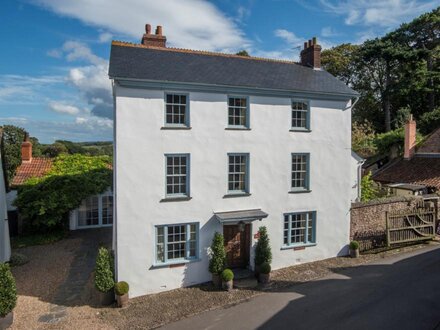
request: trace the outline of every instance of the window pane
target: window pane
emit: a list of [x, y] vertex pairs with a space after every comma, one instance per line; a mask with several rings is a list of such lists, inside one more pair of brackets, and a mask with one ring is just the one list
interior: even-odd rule
[[174, 94], [166, 94], [166, 124], [171, 124], [186, 125], [186, 116], [187, 104], [186, 106], [187, 97], [186, 95]]
[[166, 194], [169, 195], [177, 194], [182, 195], [187, 195], [187, 176], [188, 172], [187, 165], [187, 157], [189, 156], [183, 155], [184, 156], [177, 155], [175, 156], [167, 156], [167, 160], [166, 179]]
[[247, 114], [248, 110], [247, 105], [247, 99], [245, 98], [229, 98], [228, 107], [228, 125], [237, 126], [247, 126]]
[[245, 155], [232, 155], [228, 156], [229, 162], [228, 170], [229, 168], [228, 179], [228, 189], [231, 191], [239, 191], [243, 192], [247, 191], [246, 182], [247, 184], [247, 163], [248, 157]]
[[292, 154], [292, 188], [297, 188], [308, 189], [308, 155], [300, 154]]
[[102, 224], [104, 225], [108, 225], [113, 223], [113, 196], [103, 196], [102, 199]]
[[308, 119], [308, 103], [304, 102], [297, 102], [293, 101], [292, 104], [292, 127], [295, 128], [309, 128]]

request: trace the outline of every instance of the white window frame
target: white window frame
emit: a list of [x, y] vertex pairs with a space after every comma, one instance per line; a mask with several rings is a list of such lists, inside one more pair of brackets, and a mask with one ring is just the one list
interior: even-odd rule
[[[156, 225], [154, 230], [155, 234], [154, 247], [154, 265], [165, 265], [195, 261], [199, 259], [199, 222], [192, 222], [190, 223], [167, 224], [163, 225]], [[180, 226], [185, 226], [185, 256], [182, 258], [176, 258], [168, 259], [168, 229], [171, 227], [177, 227]], [[163, 228], [163, 247], [163, 261], [158, 260], [158, 229]], [[195, 226], [195, 256], [190, 256], [190, 233], [191, 224]]]
[[114, 208], [114, 197], [112, 192], [107, 192], [102, 194], [91, 196], [90, 196], [86, 199], [95, 197], [99, 198], [98, 199], [98, 224], [96, 225], [86, 225], [81, 226], [80, 223], [80, 208], [83, 202], [87, 199], [83, 200], [80, 206], [76, 210], [76, 228], [79, 229], [97, 228], [104, 227], [109, 227], [113, 226], [114, 220], [115, 219], [113, 211], [112, 212], [112, 223], [108, 224], [104, 224], [103, 221], [103, 205], [102, 201], [103, 197], [107, 197], [111, 196], [113, 199], [112, 211]]
[[[249, 129], [250, 127], [250, 109], [249, 98], [248, 96], [232, 95], [228, 95], [227, 102], [227, 128], [234, 129]], [[235, 108], [244, 109], [245, 111], [245, 124], [243, 125], [239, 125], [231, 124], [229, 123], [230, 113], [229, 113], [231, 108]], [[240, 106], [234, 106], [236, 105], [230, 106], [230, 103], [229, 105], [231, 99], [244, 99], [246, 102], [246, 107]]]
[[[299, 99], [291, 99], [291, 127], [290, 131], [303, 131], [307, 132], [311, 130], [311, 124], [310, 126], [311, 116], [310, 102], [309, 100]], [[293, 117], [294, 112], [299, 112], [304, 113], [306, 114], [305, 119], [305, 126], [295, 126], [293, 125], [294, 115]], [[307, 105], [307, 110], [299, 109], [294, 109], [293, 107], [295, 103], [303, 103]]]
[[[291, 153], [291, 157], [290, 166], [291, 171], [290, 182], [290, 186], [291, 192], [306, 192], [310, 191], [310, 153]], [[293, 160], [294, 156], [298, 156], [305, 157], [306, 161], [306, 170], [304, 171], [296, 170], [295, 172], [293, 169]], [[301, 173], [303, 172], [305, 173], [304, 186], [294, 187], [293, 185], [294, 177], [293, 179], [294, 173]]]
[[[165, 92], [164, 95], [164, 127], [179, 128], [189, 128], [190, 126], [190, 109], [189, 111], [190, 102], [189, 97], [190, 97], [189, 93], [177, 92]], [[184, 123], [168, 123], [167, 120], [167, 107], [168, 105], [175, 106], [180, 106], [185, 105], [185, 112], [184, 114], [185, 118]], [[176, 95], [181, 96], [185, 96], [186, 98], [186, 102], [185, 104], [181, 103], [174, 103], [174, 100], [172, 103], [168, 103], [167, 98], [169, 95], [172, 96]]]
[[[287, 247], [310, 246], [316, 245], [316, 243], [317, 211], [304, 211], [300, 212], [289, 212], [283, 214], [283, 221], [282, 225], [283, 227], [282, 246]], [[306, 215], [305, 223], [305, 227], [297, 227], [299, 231], [299, 229], [305, 229], [304, 238], [302, 242], [291, 242], [292, 236], [292, 230], [295, 230], [295, 228], [292, 228], [292, 216], [296, 215]], [[288, 217], [288, 229], [285, 228], [286, 217]], [[310, 229], [309, 223], [310, 219], [312, 221], [312, 225]], [[285, 241], [286, 235], [287, 233], [287, 244]], [[311, 240], [309, 240], [309, 236], [311, 233]]]
[[[249, 153], [228, 153], [227, 156], [227, 194], [232, 195], [249, 194], [250, 190], [249, 186], [250, 180], [250, 157]], [[231, 166], [229, 159], [231, 156], [240, 156], [245, 157], [246, 164], [245, 169], [244, 190], [230, 190], [229, 187], [230, 180], [229, 179], [229, 175], [234, 174], [239, 174], [242, 172], [230, 172], [230, 164]]]
[[[186, 154], [165, 154], [165, 197], [166, 199], [179, 198], [185, 198], [190, 197], [190, 154], [184, 153]], [[173, 193], [169, 194], [168, 191], [168, 184], [167, 180], [169, 175], [168, 174], [168, 157], [185, 157], [186, 159], [186, 172], [185, 177], [186, 175], [185, 186], [185, 192], [183, 193]], [[172, 174], [171, 177], [178, 176], [183, 176], [181, 175], [176, 175]]]

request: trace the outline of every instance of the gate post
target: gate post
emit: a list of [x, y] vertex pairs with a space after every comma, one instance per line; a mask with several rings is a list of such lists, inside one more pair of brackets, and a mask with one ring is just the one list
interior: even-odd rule
[[389, 212], [387, 211], [385, 212], [386, 226], [386, 241], [387, 247], [390, 247], [390, 239], [389, 222]]

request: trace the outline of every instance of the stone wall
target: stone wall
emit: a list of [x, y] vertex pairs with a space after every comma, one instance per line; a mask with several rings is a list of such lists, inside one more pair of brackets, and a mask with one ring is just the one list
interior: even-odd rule
[[412, 209], [422, 199], [413, 197], [405, 197], [395, 197], [367, 202], [352, 203], [351, 211], [350, 239], [359, 241], [361, 251], [386, 246], [386, 212], [407, 209]]

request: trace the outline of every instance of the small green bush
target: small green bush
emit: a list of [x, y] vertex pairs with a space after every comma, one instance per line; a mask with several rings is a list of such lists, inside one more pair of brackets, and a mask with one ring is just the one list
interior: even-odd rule
[[17, 297], [15, 280], [11, 272], [8, 264], [4, 263], [0, 263], [0, 317], [4, 317], [12, 311], [16, 305]]
[[227, 282], [233, 280], [234, 276], [234, 275], [231, 269], [225, 269], [221, 274], [223, 281]]
[[124, 281], [121, 281], [116, 283], [114, 288], [115, 290], [116, 295], [121, 296], [128, 293], [129, 291], [129, 285], [128, 283]]
[[213, 274], [221, 274], [224, 269], [226, 262], [226, 252], [224, 246], [224, 238], [222, 234], [215, 232], [211, 246], [211, 254], [212, 252], [211, 258], [209, 262], [209, 271]]
[[357, 241], [351, 241], [349, 245], [350, 249], [353, 250], [359, 249], [359, 242]]
[[113, 272], [112, 259], [113, 259], [109, 250], [103, 247], [100, 247], [98, 253], [96, 261], [95, 276], [95, 287], [101, 292], [108, 292], [114, 288], [114, 279]]
[[271, 271], [271, 267], [269, 263], [265, 262], [260, 265], [260, 273], [265, 274], [269, 274]]
[[261, 226], [260, 228], [259, 226], [259, 234], [260, 234], [255, 250], [255, 265], [260, 265], [265, 262], [270, 263], [272, 260], [272, 256], [269, 238], [267, 232], [267, 230], [265, 226]]

